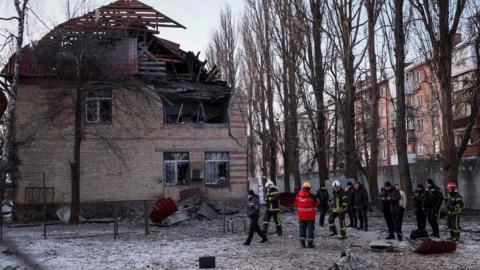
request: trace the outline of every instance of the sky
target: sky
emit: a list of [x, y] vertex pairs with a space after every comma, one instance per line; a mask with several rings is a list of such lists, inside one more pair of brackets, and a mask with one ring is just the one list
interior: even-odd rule
[[[183, 50], [197, 52], [201, 51], [202, 55], [208, 44], [211, 33], [214, 30], [217, 23], [221, 8], [228, 3], [232, 8], [233, 13], [238, 17], [243, 9], [244, 0], [139, 0], [151, 6], [160, 12], [187, 27], [187, 29], [175, 28], [160, 28], [160, 37], [165, 38], [180, 44]], [[40, 38], [56, 25], [66, 20], [65, 9], [65, 4], [66, 0], [30, 0], [30, 5], [35, 14], [30, 14], [29, 25], [27, 26], [28, 34], [27, 40]], [[0, 16], [4, 16], [13, 15], [14, 8], [11, 0], [0, 0]], [[114, 1], [115, 0], [77, 0], [80, 1], [87, 1], [89, 9], [102, 6]], [[0, 29], [8, 28], [12, 29], [8, 22], [0, 21]]]

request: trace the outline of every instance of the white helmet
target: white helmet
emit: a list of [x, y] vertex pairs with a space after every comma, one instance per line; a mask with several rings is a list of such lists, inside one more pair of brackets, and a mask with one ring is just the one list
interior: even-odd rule
[[338, 180], [334, 180], [336, 181], [333, 181], [332, 186], [332, 188], [339, 187], [341, 186], [340, 182]]

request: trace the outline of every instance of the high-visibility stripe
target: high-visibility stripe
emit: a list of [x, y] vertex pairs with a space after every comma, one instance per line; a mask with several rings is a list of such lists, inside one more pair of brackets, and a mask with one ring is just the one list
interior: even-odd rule
[[297, 211], [305, 212], [309, 212], [317, 210], [314, 208], [297, 208]]

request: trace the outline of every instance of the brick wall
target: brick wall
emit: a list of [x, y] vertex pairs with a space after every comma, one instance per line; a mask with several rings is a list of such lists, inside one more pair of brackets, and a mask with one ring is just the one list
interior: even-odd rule
[[[242, 96], [233, 96], [229, 113], [231, 125], [214, 125], [184, 124], [164, 125], [163, 120], [163, 109], [161, 103], [154, 101], [147, 102], [144, 96], [124, 90], [113, 90], [113, 120], [111, 125], [86, 125], [83, 139], [81, 157], [81, 202], [155, 199], [164, 194], [177, 198], [180, 190], [198, 187], [204, 196], [216, 199], [237, 199], [246, 197], [247, 185], [246, 128], [246, 99]], [[34, 177], [26, 177], [31, 172], [45, 172], [47, 185], [55, 188], [54, 203], [66, 203], [70, 201], [70, 175], [69, 162], [73, 157], [73, 113], [67, 106], [73, 104], [74, 90], [68, 83], [36, 80], [24, 83], [19, 87], [15, 128], [15, 137], [18, 142], [28, 142], [18, 150], [20, 176], [18, 180], [15, 195], [16, 202], [20, 204], [25, 203], [25, 187], [41, 186], [41, 181]], [[164, 186], [163, 151], [189, 151], [192, 163], [203, 164], [203, 153], [207, 151], [225, 151], [230, 153], [230, 185], [222, 188], [207, 187], [201, 182], [195, 182], [187, 186]]]

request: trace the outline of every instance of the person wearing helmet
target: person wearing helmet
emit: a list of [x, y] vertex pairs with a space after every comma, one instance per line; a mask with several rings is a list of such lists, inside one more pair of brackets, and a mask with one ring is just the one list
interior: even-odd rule
[[301, 246], [305, 247], [306, 243], [305, 242], [307, 239], [309, 248], [314, 248], [314, 236], [316, 213], [316, 208], [320, 206], [317, 197], [310, 192], [311, 188], [310, 182], [304, 182], [302, 189], [297, 195], [295, 202], [295, 204], [299, 221], [299, 237]]
[[463, 202], [462, 197], [457, 191], [457, 185], [453, 182], [447, 184], [448, 193], [445, 197], [445, 203], [447, 210], [447, 223], [451, 237], [450, 236], [449, 240], [458, 241], [460, 238], [460, 216], [464, 205]]
[[439, 232], [438, 219], [441, 206], [443, 202], [444, 198], [442, 190], [436, 185], [432, 179], [426, 179], [426, 196], [425, 198], [426, 202], [427, 214], [427, 218], [428, 222], [432, 228], [432, 237], [440, 238]]
[[279, 236], [283, 235], [282, 234], [282, 228], [280, 218], [279, 198], [279, 194], [278, 190], [273, 182], [270, 180], [265, 183], [266, 193], [265, 199], [266, 205], [266, 209], [263, 221], [263, 232], [267, 235], [269, 223], [272, 217], [276, 225], [276, 231]]
[[330, 237], [331, 236], [337, 235], [337, 229], [335, 223], [335, 219], [338, 217], [340, 228], [340, 235], [341, 235], [340, 239], [346, 239], [346, 231], [345, 218], [345, 214], [348, 209], [348, 200], [347, 196], [345, 192], [342, 188], [339, 181], [334, 181], [332, 184], [333, 192], [333, 196], [331, 208], [331, 213], [328, 220], [331, 233]]

